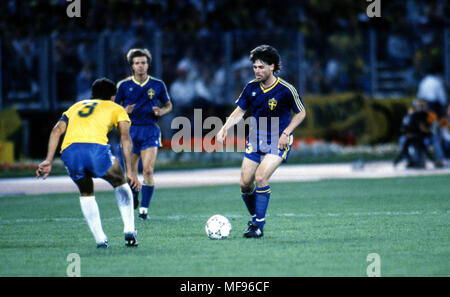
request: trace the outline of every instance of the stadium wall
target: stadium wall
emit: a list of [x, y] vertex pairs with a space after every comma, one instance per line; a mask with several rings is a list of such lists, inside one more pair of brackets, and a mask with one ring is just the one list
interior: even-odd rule
[[309, 96], [303, 100], [306, 106], [307, 115], [305, 121], [300, 127], [295, 130], [295, 134], [296, 138], [308, 138], [323, 139], [351, 145], [358, 144], [375, 144], [380, 143], [395, 142], [399, 135], [399, 131], [403, 116], [405, 115], [414, 98], [385, 98], [381, 99], [373, 98], [366, 98], [362, 95], [357, 93], [345, 93], [323, 96]]

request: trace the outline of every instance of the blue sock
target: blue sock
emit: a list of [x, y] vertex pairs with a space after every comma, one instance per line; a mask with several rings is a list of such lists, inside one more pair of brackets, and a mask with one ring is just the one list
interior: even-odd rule
[[269, 202], [271, 190], [270, 192], [270, 186], [268, 185], [260, 188], [258, 186], [255, 191], [255, 215], [256, 213], [255, 223], [261, 230], [262, 231], [264, 227], [265, 221], [265, 217]]
[[250, 191], [246, 193], [242, 192], [240, 193], [242, 194], [241, 196], [247, 208], [249, 213], [252, 217], [252, 221], [254, 222], [256, 217], [255, 212], [255, 191], [256, 187], [255, 187]]
[[148, 208], [149, 208], [150, 203], [153, 193], [154, 189], [154, 185], [147, 185], [143, 184], [141, 190], [142, 192], [141, 207]]

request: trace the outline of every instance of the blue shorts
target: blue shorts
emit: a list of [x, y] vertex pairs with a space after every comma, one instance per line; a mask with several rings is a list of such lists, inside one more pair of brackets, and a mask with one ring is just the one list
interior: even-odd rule
[[140, 155], [141, 151], [151, 147], [162, 147], [161, 140], [161, 134], [159, 126], [155, 125], [131, 125], [130, 130], [130, 135], [132, 140], [133, 146], [132, 153]]
[[283, 150], [279, 150], [277, 145], [273, 147], [269, 144], [265, 145], [266, 146], [257, 145], [250, 143], [248, 137], [246, 143], [246, 148], [244, 156], [245, 157], [255, 162], [260, 163], [263, 156], [267, 154], [272, 154], [280, 156], [283, 160], [282, 163], [286, 163], [293, 145], [293, 134], [291, 134], [289, 138], [289, 147]]
[[61, 157], [70, 177], [75, 181], [87, 176], [90, 177], [103, 177], [112, 165], [114, 161], [114, 157], [111, 152], [110, 145], [106, 145], [91, 143], [73, 143], [62, 152]]

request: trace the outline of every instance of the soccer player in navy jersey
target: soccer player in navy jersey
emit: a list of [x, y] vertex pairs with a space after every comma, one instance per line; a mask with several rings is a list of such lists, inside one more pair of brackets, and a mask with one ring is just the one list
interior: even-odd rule
[[[266, 213], [271, 193], [269, 178], [283, 162], [286, 162], [293, 143], [293, 131], [305, 118], [305, 107], [295, 88], [290, 84], [277, 75], [281, 69], [281, 61], [277, 50], [270, 45], [261, 45], [250, 51], [250, 59], [253, 63], [255, 79], [248, 83], [236, 101], [237, 107], [231, 114], [225, 124], [217, 134], [216, 139], [220, 142], [224, 142], [227, 136], [227, 131], [242, 119], [247, 109], [251, 109], [252, 120], [250, 126], [241, 171], [240, 186], [243, 200], [252, 218], [248, 223], [248, 227], [243, 236], [247, 238], [258, 238], [264, 235], [263, 231]], [[293, 110], [294, 115], [290, 117]]]
[[[127, 60], [132, 70], [132, 76], [119, 82], [117, 94], [115, 98], [115, 102], [123, 106], [129, 115], [131, 121], [130, 134], [133, 142], [132, 163], [134, 172], [137, 173], [140, 157], [142, 162], [144, 181], [141, 188], [142, 194], [141, 204], [139, 210], [139, 218], [147, 220], [148, 210], [154, 189], [154, 169], [158, 148], [162, 146], [161, 141], [161, 132], [157, 123], [160, 117], [168, 113], [172, 110], [172, 104], [165, 83], [161, 80], [153, 77], [148, 74], [149, 67], [152, 59], [150, 52], [146, 49], [138, 49], [134, 48], [129, 50], [127, 54]], [[138, 208], [138, 198], [139, 192], [134, 191], [135, 208]]]

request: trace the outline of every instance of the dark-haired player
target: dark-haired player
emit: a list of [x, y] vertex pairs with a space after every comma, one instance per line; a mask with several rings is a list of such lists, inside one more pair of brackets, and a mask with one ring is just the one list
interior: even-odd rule
[[[142, 195], [141, 206], [139, 209], [139, 218], [147, 220], [148, 210], [154, 189], [154, 169], [158, 148], [161, 147], [161, 132], [157, 123], [159, 118], [172, 110], [172, 106], [166, 86], [164, 82], [148, 75], [149, 66], [152, 59], [150, 52], [146, 49], [130, 49], [127, 54], [127, 59], [132, 71], [132, 76], [118, 83], [118, 90], [115, 101], [123, 106], [128, 113], [132, 123], [130, 130], [130, 134], [133, 142], [132, 161], [133, 172], [137, 174], [138, 170], [139, 158], [141, 158], [142, 162], [144, 182], [142, 188]], [[138, 208], [138, 199], [139, 191], [134, 191], [135, 203], [135, 208]]]
[[[113, 102], [116, 91], [116, 86], [112, 81], [103, 78], [95, 81], [92, 86], [92, 99], [77, 102], [64, 112], [61, 118], [54, 127], [49, 138], [47, 157], [39, 166], [36, 172], [36, 176], [46, 178], [52, 170], [52, 163], [61, 136], [65, 133], [61, 148], [61, 158], [71, 178], [78, 187], [80, 194], [80, 203], [83, 214], [95, 239], [98, 248], [108, 247], [108, 239], [102, 228], [98, 205], [95, 198], [92, 178], [102, 178], [109, 182], [114, 188], [116, 198], [124, 225], [125, 241], [126, 246], [138, 246], [135, 228], [133, 202], [131, 187], [139, 190], [140, 184], [136, 175], [131, 169], [131, 153], [132, 145], [129, 133], [130, 121], [128, 116], [123, 107]], [[113, 157], [108, 142], [107, 133], [114, 127], [119, 130], [123, 147], [123, 153], [126, 169], [127, 181], [118, 160]]]
[[[240, 187], [243, 199], [252, 218], [248, 223], [248, 228], [243, 237], [252, 238], [262, 237], [266, 213], [271, 192], [269, 179], [282, 162], [286, 162], [293, 143], [293, 131], [305, 118], [305, 107], [295, 88], [290, 84], [276, 75], [281, 69], [280, 57], [276, 49], [268, 45], [262, 45], [257, 47], [250, 52], [250, 59], [253, 63], [255, 79], [248, 83], [236, 101], [237, 107], [231, 114], [222, 129], [217, 133], [217, 140], [222, 143], [227, 135], [227, 131], [241, 120], [247, 109], [251, 110], [251, 115], [253, 119], [250, 123], [249, 135], [247, 139], [246, 148], [241, 169]], [[295, 113], [291, 118], [291, 111]]]

